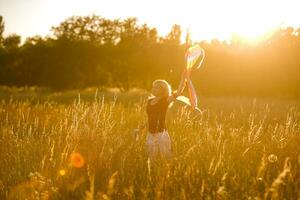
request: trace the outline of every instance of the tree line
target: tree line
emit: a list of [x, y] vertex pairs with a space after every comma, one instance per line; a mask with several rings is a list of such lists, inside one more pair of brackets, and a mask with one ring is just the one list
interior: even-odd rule
[[[159, 36], [156, 28], [150, 27], [146, 24], [139, 24], [137, 18], [117, 19], [107, 19], [100, 16], [92, 15], [88, 16], [72, 16], [51, 29], [49, 36], [37, 36], [26, 38], [25, 42], [21, 44], [21, 37], [15, 34], [4, 37], [3, 34], [5, 27], [4, 19], [0, 16], [0, 85], [17, 86], [38, 86], [59, 89], [81, 88], [93, 86], [116, 87], [126, 90], [133, 87], [149, 88], [153, 80], [159, 78], [165, 79], [174, 85], [178, 84], [181, 72], [185, 64], [184, 60], [185, 46], [180, 40], [182, 33], [180, 25], [174, 25], [166, 36]], [[206, 57], [202, 67], [192, 74], [192, 78], [199, 93], [205, 95], [225, 95], [293, 96], [300, 97], [300, 29], [289, 28], [279, 28], [267, 39], [256, 45], [249, 45], [238, 37], [232, 37], [231, 42], [223, 42], [216, 39], [211, 41], [201, 41], [197, 42], [206, 50]]]

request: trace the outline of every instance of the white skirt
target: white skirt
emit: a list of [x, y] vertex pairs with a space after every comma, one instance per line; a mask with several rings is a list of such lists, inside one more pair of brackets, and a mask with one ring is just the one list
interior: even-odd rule
[[153, 134], [152, 134], [148, 132], [147, 138], [146, 145], [147, 152], [150, 159], [151, 160], [155, 159], [159, 156], [164, 157], [162, 158], [170, 159], [172, 155], [171, 150], [171, 142], [170, 137], [167, 131], [163, 131], [165, 132], [161, 132]]

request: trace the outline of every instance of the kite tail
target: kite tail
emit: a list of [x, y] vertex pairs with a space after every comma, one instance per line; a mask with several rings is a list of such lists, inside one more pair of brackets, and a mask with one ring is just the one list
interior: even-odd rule
[[201, 67], [199, 66], [201, 66], [203, 62], [205, 57], [205, 53], [204, 49], [201, 49], [202, 53], [202, 57], [200, 62], [198, 66], [197, 65], [197, 69]]

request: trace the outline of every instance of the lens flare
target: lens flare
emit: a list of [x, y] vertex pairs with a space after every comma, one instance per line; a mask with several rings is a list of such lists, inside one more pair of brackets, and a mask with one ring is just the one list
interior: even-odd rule
[[66, 173], [67, 172], [63, 169], [62, 168], [59, 172], [60, 177], [61, 176], [64, 176]]
[[76, 168], [80, 168], [84, 166], [85, 165], [85, 161], [83, 156], [79, 153], [77, 152], [73, 152], [70, 156], [70, 162], [72, 166]]

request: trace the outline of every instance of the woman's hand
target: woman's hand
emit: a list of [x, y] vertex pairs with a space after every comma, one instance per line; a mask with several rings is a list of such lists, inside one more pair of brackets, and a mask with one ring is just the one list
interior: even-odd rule
[[139, 140], [141, 137], [142, 133], [146, 130], [147, 126], [147, 123], [145, 122], [143, 122], [139, 124], [138, 127], [132, 130], [133, 137], [135, 141]]

